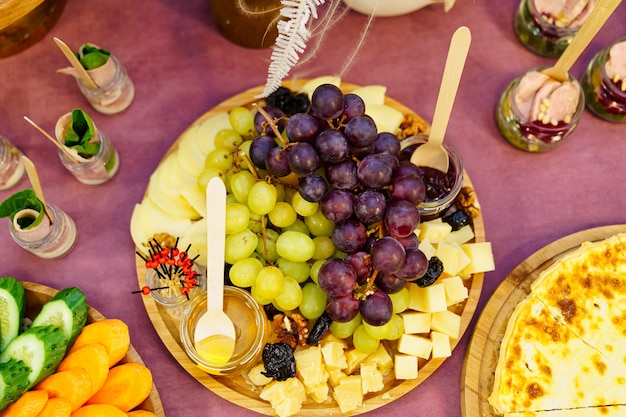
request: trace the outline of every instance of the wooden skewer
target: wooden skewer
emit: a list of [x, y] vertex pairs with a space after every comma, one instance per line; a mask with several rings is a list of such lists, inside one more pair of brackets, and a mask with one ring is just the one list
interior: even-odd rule
[[49, 211], [43, 193], [38, 174], [36, 168], [31, 160], [25, 156], [20, 157], [22, 160], [29, 179], [33, 187], [34, 192], [37, 198], [41, 201], [43, 206], [44, 212], [49, 219], [51, 224], [55, 223], [54, 222], [53, 217]]
[[87, 71], [82, 65], [79, 61], [74, 53], [65, 42], [58, 38], [54, 37], [54, 41], [69, 61], [72, 66], [76, 71], [79, 77], [86, 86], [93, 89], [98, 88], [98, 86], [91, 77]]
[[49, 134], [33, 121], [26, 116], [23, 118], [34, 127], [57, 146], [65, 155], [75, 163], [79, 163], [79, 161], [69, 152], [67, 148]]

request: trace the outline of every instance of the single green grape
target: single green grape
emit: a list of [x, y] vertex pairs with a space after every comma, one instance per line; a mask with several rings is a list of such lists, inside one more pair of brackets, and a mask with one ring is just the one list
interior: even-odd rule
[[248, 197], [250, 190], [257, 182], [253, 175], [248, 171], [243, 170], [236, 173], [231, 176], [230, 181], [230, 186], [231, 192], [237, 199], [241, 203], [247, 205], [248, 203]]
[[250, 212], [247, 206], [240, 203], [227, 203], [226, 208], [226, 234], [231, 234], [240, 232], [248, 228], [250, 220]]
[[319, 271], [325, 262], [327, 260], [316, 260], [311, 267], [310, 272], [310, 276], [313, 281], [317, 284], [318, 284], [318, 277]]
[[267, 261], [272, 262], [276, 261], [279, 257], [277, 250], [277, 241], [279, 237], [279, 233], [272, 229], [266, 229], [263, 237], [262, 233], [258, 235], [258, 241], [256, 251], [261, 257]]
[[390, 334], [392, 329], [392, 325], [390, 321], [382, 325], [376, 326], [371, 325], [364, 321], [363, 320], [362, 325], [369, 335], [374, 338], [380, 340], [387, 339]]
[[309, 216], [304, 217], [304, 221], [308, 228], [310, 232], [313, 236], [324, 236], [329, 237], [331, 236], [335, 226], [335, 223], [325, 217], [319, 208], [315, 213]]
[[404, 332], [404, 321], [401, 316], [397, 314], [393, 314], [390, 320], [387, 324], [390, 324], [390, 329], [386, 339], [391, 340], [396, 340], [400, 338]]
[[234, 161], [233, 154], [227, 150], [222, 148], [219, 148], [212, 151], [206, 156], [204, 166], [206, 168], [214, 168], [224, 172], [232, 168]]
[[249, 256], [253, 253], [257, 246], [258, 239], [255, 233], [248, 229], [237, 233], [235, 233], [227, 236], [225, 242], [225, 261], [230, 264], [233, 264], [239, 260], [250, 257]]
[[256, 282], [254, 286], [256, 289], [259, 296], [264, 299], [273, 300], [282, 290], [285, 282], [285, 278], [282, 272], [277, 267], [271, 266], [266, 266], [261, 269], [257, 275]]
[[289, 226], [283, 228], [283, 231], [294, 231], [309, 235], [310, 233], [307, 226], [306, 225], [302, 219], [297, 218], [295, 222]]
[[408, 308], [410, 301], [410, 293], [408, 287], [405, 287], [398, 292], [392, 294], [388, 294], [391, 299], [393, 308], [393, 313], [400, 313], [404, 311]]
[[229, 120], [231, 125], [236, 132], [245, 137], [253, 136], [256, 132], [254, 125], [254, 116], [252, 112], [248, 109], [241, 106], [237, 106], [232, 109], [229, 113]]
[[255, 285], [253, 285], [250, 290], [252, 297], [261, 305], [266, 305], [271, 304], [273, 300], [271, 299], [266, 298], [259, 295], [258, 287]]
[[302, 283], [306, 281], [309, 277], [310, 271], [310, 266], [305, 262], [295, 262], [285, 258], [279, 257], [276, 261], [277, 267], [282, 271], [284, 275], [293, 277], [298, 283]]
[[330, 258], [334, 254], [335, 250], [335, 246], [330, 237], [324, 236], [318, 236], [312, 239], [315, 245], [315, 251], [311, 259], [318, 260], [322, 260]]
[[276, 245], [276, 249], [279, 256], [296, 262], [305, 262], [312, 258], [312, 257], [315, 252], [315, 244], [309, 235], [300, 232], [290, 231], [284, 231], [278, 238]]
[[367, 354], [374, 352], [378, 348], [380, 341], [369, 334], [365, 328], [362, 321], [355, 329], [353, 333], [353, 344], [356, 349], [362, 353]]
[[238, 287], [245, 288], [251, 287], [255, 284], [257, 275], [263, 267], [261, 261], [255, 258], [244, 258], [234, 263], [229, 271], [229, 277], [232, 283]]
[[354, 318], [347, 322], [339, 322], [333, 321], [331, 324], [329, 329], [334, 336], [343, 339], [345, 339], [353, 335], [356, 328], [362, 323], [362, 319], [360, 313], [358, 313]]
[[206, 192], [206, 188], [211, 178], [218, 177], [222, 177], [223, 173], [219, 170], [214, 168], [208, 168], [203, 170], [198, 177], [196, 182], [199, 189], [204, 193]]
[[291, 202], [294, 209], [298, 214], [304, 217], [312, 216], [318, 209], [320, 203], [310, 202], [304, 199], [299, 192], [295, 192], [291, 201]]
[[307, 282], [302, 288], [302, 299], [299, 306], [299, 310], [303, 317], [310, 320], [316, 319], [322, 315], [325, 310], [328, 296], [324, 290], [316, 284], [312, 282]]
[[216, 133], [214, 141], [216, 148], [220, 148], [228, 150], [230, 152], [234, 151], [242, 144], [243, 140], [240, 134], [233, 129], [222, 129]]
[[290, 311], [296, 309], [301, 303], [303, 296], [302, 289], [297, 281], [292, 277], [288, 276], [284, 276], [284, 283], [283, 287], [281, 291], [274, 299], [274, 303], [283, 311]]
[[294, 223], [297, 218], [297, 214], [293, 208], [290, 204], [282, 201], [277, 201], [273, 209], [267, 214], [271, 223], [280, 228], [287, 227]]
[[256, 182], [250, 189], [248, 195], [248, 206], [251, 211], [257, 214], [268, 214], [273, 209], [276, 204], [277, 198], [277, 192], [274, 185], [262, 181], [260, 182]]

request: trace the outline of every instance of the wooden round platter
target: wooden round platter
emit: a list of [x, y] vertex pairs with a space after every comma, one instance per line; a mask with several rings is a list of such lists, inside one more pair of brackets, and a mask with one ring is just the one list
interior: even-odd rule
[[[26, 306], [25, 317], [32, 319], [37, 315], [45, 303], [51, 299], [58, 291], [58, 290], [39, 284], [25, 281], [21, 281], [24, 287], [26, 296]], [[165, 417], [165, 413], [161, 401], [160, 396], [154, 383], [151, 391], [147, 399], [141, 404], [137, 408], [153, 412], [157, 417]], [[145, 365], [135, 348], [131, 344], [125, 357], [119, 363], [126, 363], [130, 362]], [[88, 313], [87, 324], [97, 321], [105, 319], [105, 316], [95, 309], [89, 306]]]
[[[157, 303], [149, 296], [143, 296], [143, 301], [149, 317], [162, 341], [177, 362], [193, 377], [210, 390], [221, 397], [245, 408], [266, 415], [276, 415], [269, 403], [259, 398], [260, 389], [246, 382], [242, 376], [231, 376], [225, 377], [209, 375], [201, 370], [189, 359], [184, 350], [179, 335], [180, 311], [169, 309]], [[413, 380], [396, 380], [391, 373], [384, 378], [385, 386], [382, 391], [366, 394], [362, 407], [345, 415], [358, 415], [375, 409], [385, 405], [404, 395], [422, 383], [443, 363], [445, 359], [432, 359], [427, 361], [420, 359], [418, 378]], [[228, 111], [237, 106], [250, 107], [252, 103], [261, 102], [256, 97], [263, 91], [263, 87], [259, 86], [240, 93], [222, 102], [201, 116], [177, 139], [162, 160], [177, 148], [180, 140], [190, 129], [216, 115]], [[464, 281], [469, 291], [469, 298], [450, 310], [462, 316], [459, 339], [451, 341], [453, 350], [468, 327], [476, 309], [482, 288], [484, 273], [479, 273]], [[298, 414], [302, 416], [311, 416], [341, 414], [338, 406], [333, 400], [320, 404], [307, 400]], [[426, 123], [410, 109], [394, 100], [386, 97], [385, 104], [422, 122], [427, 127]], [[480, 213], [473, 221], [475, 242], [485, 242], [483, 217]], [[136, 256], [136, 264], [139, 289], [145, 284], [146, 268], [144, 262]], [[360, 86], [341, 82], [341, 89], [346, 93], [354, 90]], [[299, 91], [301, 84], [293, 82], [283, 84], [294, 91]], [[464, 172], [464, 186], [473, 188], [469, 176]], [[301, 80], [302, 86], [307, 80]]]
[[570, 234], [547, 245], [533, 254], [517, 266], [496, 289], [479, 316], [467, 349], [462, 371], [461, 390], [461, 405], [463, 417], [490, 417], [497, 416], [487, 401], [493, 386], [493, 380], [501, 342], [510, 317], [517, 304], [530, 293], [530, 286], [540, 273], [570, 251], [577, 249], [583, 242], [604, 240], [616, 234], [626, 232], [626, 223], [593, 228]]

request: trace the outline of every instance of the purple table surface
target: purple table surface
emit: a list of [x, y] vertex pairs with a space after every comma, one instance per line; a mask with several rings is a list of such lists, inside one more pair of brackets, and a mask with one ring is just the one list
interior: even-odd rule
[[[150, 175], [174, 140], [203, 113], [230, 96], [264, 83], [271, 49], [247, 49], [229, 42], [216, 29], [207, 0], [166, 1], [154, 0], [84, 2], [69, 0], [59, 21], [43, 40], [21, 53], [0, 60], [0, 133], [13, 141], [37, 165], [47, 200], [64, 209], [76, 222], [79, 236], [76, 246], [68, 256], [58, 260], [42, 260], [16, 246], [7, 231], [8, 220], [3, 218], [0, 236], [0, 274], [59, 288], [80, 286], [91, 305], [106, 316], [120, 318], [129, 324], [132, 343], [152, 371], [167, 417], [258, 415], [212, 393], [191, 377], [170, 355], [152, 326], [139, 295], [130, 292], [137, 289], [134, 247], [128, 229], [133, 206], [142, 199]], [[525, 49], [513, 35], [512, 19], [519, 2], [459, 0], [448, 14], [438, 4], [407, 15], [375, 19], [355, 60], [341, 77], [344, 81], [362, 85], [385, 84], [388, 95], [431, 121], [450, 38], [457, 26], [467, 25], [472, 32], [472, 43], [446, 137], [459, 150], [482, 206], [487, 240], [492, 242], [497, 270], [486, 274], [478, 311], [483, 307], [496, 287], [516, 265], [545, 245], [568, 234], [597, 226], [626, 223], [626, 125], [607, 123], [585, 111], [576, 132], [559, 148], [546, 154], [531, 154], [515, 149], [502, 139], [494, 122], [494, 107], [506, 85], [521, 72], [538, 65], [550, 65], [554, 60], [536, 56]], [[84, 108], [119, 150], [122, 168], [111, 182], [100, 186], [81, 185], [62, 167], [53, 145], [23, 120], [26, 115], [52, 133], [57, 117], [76, 107]], [[68, 63], [52, 40], [55, 35], [74, 47], [89, 41], [112, 51], [126, 67], [137, 88], [133, 106], [123, 113], [109, 117], [91, 110], [71, 78], [55, 72]], [[420, 415], [432, 417], [461, 417], [460, 389], [463, 358], [476, 317], [451, 357], [422, 385], [390, 404], [366, 415]], [[355, 46], [368, 17], [350, 11], [334, 28], [313, 61], [292, 71], [291, 77], [307, 78], [338, 73]], [[611, 41], [626, 35], [626, 6], [620, 6], [570, 71], [578, 78], [593, 55]], [[10, 191], [0, 191], [0, 202], [16, 190], [30, 186], [26, 178]]]

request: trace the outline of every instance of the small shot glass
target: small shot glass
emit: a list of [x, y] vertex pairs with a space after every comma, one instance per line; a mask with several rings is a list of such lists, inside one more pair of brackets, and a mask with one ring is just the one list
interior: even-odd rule
[[[562, 120], [551, 119], [546, 108], [558, 104], [558, 100], [550, 100], [553, 96], [542, 97], [550, 89], [542, 90], [541, 86], [547, 87], [546, 81], [559, 82], [542, 75], [541, 70], [547, 67], [537, 67], [524, 72], [510, 83], [503, 93], [497, 105], [495, 113], [497, 126], [503, 137], [512, 145], [521, 150], [537, 153], [552, 150], [561, 144], [577, 127], [585, 106], [584, 94], [578, 81], [570, 76], [570, 80], [560, 85], [567, 89], [561, 91], [566, 94], [559, 97], [566, 100], [565, 104], [572, 109], [571, 113], [567, 113]], [[533, 107], [537, 109], [538, 114], [533, 118]], [[543, 79], [544, 84], [539, 83]]]
[[24, 176], [25, 170], [21, 157], [22, 155], [21, 151], [14, 146], [9, 140], [0, 135], [0, 190], [5, 190], [10, 188], [17, 184]]
[[[30, 209], [22, 210], [14, 215], [13, 221], [9, 223], [9, 230], [12, 237], [17, 244], [26, 250], [41, 258], [48, 259], [60, 258], [66, 255], [71, 251], [75, 244], [77, 236], [76, 227], [74, 222], [64, 211], [52, 204], [48, 203], [46, 205], [52, 218], [52, 221], [43, 213]], [[42, 216], [40, 221], [36, 226], [28, 227], [40, 216]]]
[[111, 55], [109, 61], [102, 67], [86, 71], [91, 75], [95, 83], [100, 87], [94, 88], [85, 85], [80, 78], [76, 78], [80, 90], [93, 108], [97, 111], [101, 113], [110, 115], [120, 113], [130, 106], [134, 98], [135, 92], [135, 87], [125, 68], [115, 56]]
[[594, 56], [587, 67], [581, 83], [585, 96], [585, 102], [587, 107], [593, 114], [602, 119], [609, 121], [620, 123], [626, 123], [626, 74], [621, 74], [613, 66], [611, 62], [611, 54], [617, 54], [619, 49], [621, 51], [626, 51], [626, 37], [616, 40], [600, 51]]
[[159, 304], [165, 307], [180, 307], [185, 305], [192, 300], [206, 289], [206, 281], [203, 273], [194, 267], [196, 283], [196, 286], [185, 283], [185, 277], [176, 271], [170, 275], [164, 270], [158, 270], [153, 268], [149, 268], [146, 273], [146, 281], [145, 285], [151, 289], [150, 294], [153, 299]]

